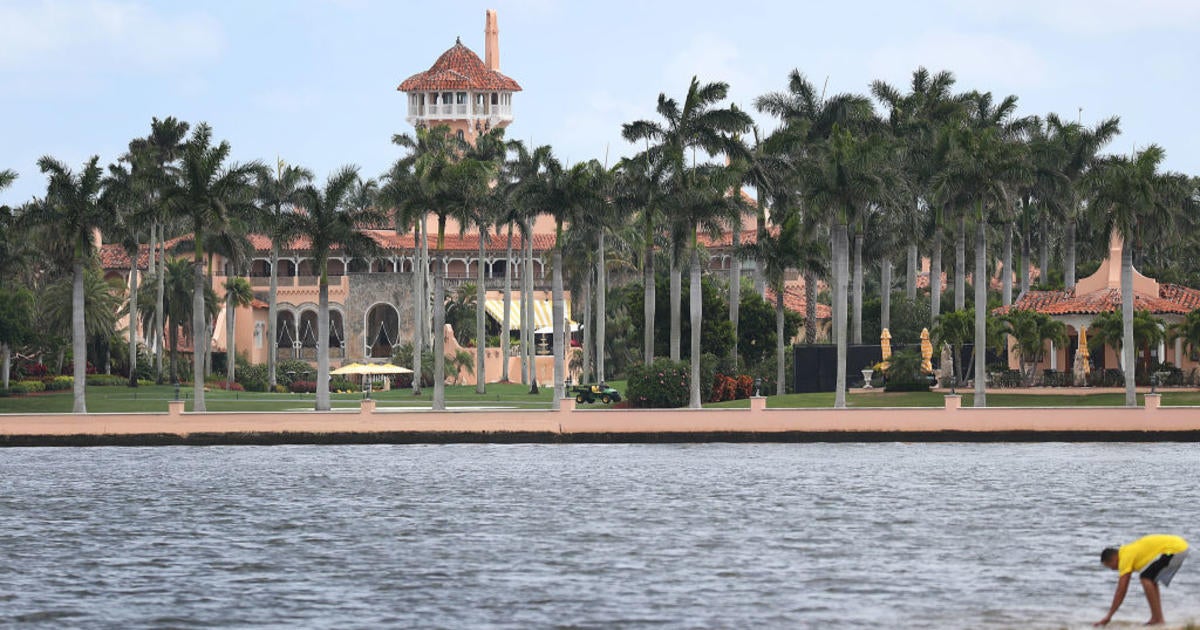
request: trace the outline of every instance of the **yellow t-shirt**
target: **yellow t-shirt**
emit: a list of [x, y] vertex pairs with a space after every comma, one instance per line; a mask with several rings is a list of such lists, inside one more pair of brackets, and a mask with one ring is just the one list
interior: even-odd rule
[[1142, 569], [1160, 556], [1166, 554], [1175, 554], [1188, 549], [1188, 544], [1182, 537], [1163, 534], [1155, 534], [1146, 536], [1126, 545], [1120, 547], [1118, 553], [1118, 574], [1123, 575]]

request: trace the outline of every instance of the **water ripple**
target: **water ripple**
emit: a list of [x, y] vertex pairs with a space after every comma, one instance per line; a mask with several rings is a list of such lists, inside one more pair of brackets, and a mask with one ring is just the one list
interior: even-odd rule
[[[1078, 627], [1103, 615], [1115, 579], [1096, 562], [1098, 548], [1153, 531], [1171, 531], [1200, 541], [1200, 488], [1193, 482], [1200, 446], [1167, 444], [863, 444], [713, 445], [569, 445], [331, 446], [7, 449], [0, 457], [0, 621], [35, 627], [71, 626], [137, 628], [238, 626], [500, 628], [921, 627]], [[1163, 595], [1169, 619], [1200, 618], [1200, 567], [1188, 567]], [[1144, 621], [1147, 606], [1135, 587], [1119, 617]]]

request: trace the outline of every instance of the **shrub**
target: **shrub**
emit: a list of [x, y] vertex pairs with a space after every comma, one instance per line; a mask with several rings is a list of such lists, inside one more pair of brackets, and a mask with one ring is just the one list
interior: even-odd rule
[[295, 393], [315, 393], [316, 389], [316, 383], [313, 381], [303, 381], [297, 380], [291, 382], [288, 387], [290, 392]]
[[208, 382], [208, 385], [214, 389], [219, 390], [228, 390], [241, 392], [242, 391], [246, 391], [244, 386], [237, 382], [229, 384], [227, 380], [217, 380]]
[[274, 393], [284, 394], [289, 392], [288, 387], [278, 384], [274, 385]]
[[11, 388], [0, 388], [0, 398], [4, 398], [12, 396]]
[[347, 379], [342, 378], [330, 379], [330, 391], [336, 392], [343, 391], [353, 392], [358, 390], [356, 385]]
[[89, 374], [86, 378], [86, 384], [89, 386], [122, 386], [127, 385], [128, 379], [119, 375]]
[[27, 378], [31, 377], [40, 378], [47, 376], [49, 373], [48, 368], [43, 364], [39, 362], [34, 362], [30, 363], [18, 363], [15, 367], [15, 372]]
[[11, 383], [9, 391], [12, 395], [22, 395], [28, 393], [27, 387], [21, 382], [17, 382], [15, 383]]
[[154, 385], [155, 384], [154, 380], [138, 378], [137, 382], [140, 387], [145, 387]]
[[915, 350], [907, 349], [898, 351], [890, 358], [888, 368], [886, 372], [885, 391], [928, 391], [931, 384], [929, 377], [921, 371], [922, 358]]
[[736, 399], [736, 380], [723, 374], [718, 373], [715, 377], [711, 393], [708, 399], [711, 402], [719, 402]]
[[640, 364], [631, 366], [628, 371], [627, 397], [630, 401], [631, 406], [645, 408], [677, 408], [687, 405], [689, 381], [689, 365], [685, 362], [675, 362], [665, 358], [659, 358], [649, 365]]
[[292, 359], [277, 362], [276, 378], [277, 384], [289, 385], [294, 380], [304, 380], [307, 378], [315, 378], [316, 371], [314, 367], [304, 360]]
[[268, 372], [266, 364], [257, 364], [253, 365], [238, 366], [235, 377], [235, 381], [243, 387], [245, 391], [266, 392], [268, 389]]
[[42, 381], [34, 380], [25, 380], [18, 383], [25, 389], [27, 393], [37, 393], [44, 392], [46, 389], [45, 385]]
[[73, 376], [53, 376], [42, 380], [46, 391], [58, 391], [71, 389], [73, 385]]

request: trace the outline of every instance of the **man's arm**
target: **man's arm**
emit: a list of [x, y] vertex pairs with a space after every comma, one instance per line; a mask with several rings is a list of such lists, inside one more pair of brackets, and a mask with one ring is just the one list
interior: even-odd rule
[[1102, 626], [1107, 624], [1123, 602], [1132, 576], [1132, 572], [1120, 576], [1110, 609], [1107, 615], [1100, 621], [1095, 624], [1097, 626]]

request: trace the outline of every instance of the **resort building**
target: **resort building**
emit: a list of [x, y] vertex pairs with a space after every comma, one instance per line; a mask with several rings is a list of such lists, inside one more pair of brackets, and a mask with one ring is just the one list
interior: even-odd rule
[[[413, 233], [399, 234], [392, 230], [367, 230], [385, 253], [372, 259], [353, 258], [332, 251], [328, 261], [330, 316], [329, 345], [332, 364], [387, 360], [400, 345], [414, 341], [417, 302], [430, 307], [431, 298], [420, 302], [415, 297], [420, 261]], [[447, 125], [465, 140], [472, 141], [486, 131], [514, 122], [513, 96], [522, 89], [516, 81], [500, 72], [497, 14], [489, 9], [486, 16], [484, 60], [458, 40], [428, 68], [404, 80], [397, 88], [407, 96], [407, 121], [415, 126]], [[273, 345], [280, 359], [301, 359], [315, 363], [319, 334], [317, 322], [318, 280], [315, 264], [302, 240], [282, 245], [278, 265], [277, 313], [273, 336], [267, 323], [272, 243], [266, 235], [251, 234], [252, 253], [248, 275], [256, 299], [248, 306], [236, 308], [234, 340], [235, 351], [253, 363], [265, 363]], [[519, 288], [524, 266], [520, 253], [524, 243], [520, 233], [491, 233], [480, 258], [478, 231], [463, 231], [453, 220], [447, 222], [441, 267], [447, 296], [466, 283], [474, 284], [482, 266], [488, 298], [485, 307], [490, 334], [498, 333], [503, 317], [504, 274], [511, 271], [514, 287]], [[533, 328], [538, 355], [536, 362], [539, 381], [549, 382], [553, 372], [551, 350], [550, 256], [555, 237], [552, 217], [542, 215], [532, 227], [534, 322], [523, 322], [515, 306], [510, 311], [511, 340], [515, 343], [522, 328]], [[731, 232], [716, 239], [703, 238], [708, 258], [707, 272], [728, 277], [734, 258]], [[104, 244], [100, 249], [105, 276], [129, 282], [132, 261], [120, 244]], [[220, 255], [212, 256], [212, 287], [223, 305], [224, 286], [232, 269]], [[212, 323], [211, 345], [214, 352], [225, 352], [228, 347], [224, 307]], [[500, 379], [502, 354], [499, 348], [486, 349], [486, 378], [491, 382]], [[803, 291], [792, 277], [785, 293], [787, 307], [804, 314]], [[565, 306], [570, 327], [577, 330], [583, 316], [572, 315], [569, 291]], [[136, 264], [143, 274], [147, 268], [148, 247], [143, 245]], [[520, 359], [514, 350], [510, 359], [510, 375], [520, 375]], [[186, 235], [167, 242], [168, 255], [173, 257], [176, 245], [191, 238]], [[445, 331], [448, 353], [459, 348], [451, 331]], [[755, 235], [751, 224], [744, 225], [743, 242], [751, 242]], [[823, 304], [817, 311], [826, 330], [830, 314]], [[180, 350], [191, 353], [191, 340], [180, 339]], [[143, 286], [140, 301], [150, 300], [154, 292]], [[458, 382], [472, 385], [475, 376], [463, 373]], [[520, 291], [512, 291], [512, 304], [519, 303]], [[428, 250], [436, 249], [431, 234]], [[742, 263], [748, 274], [753, 263]]]
[[[1030, 290], [1019, 296], [1010, 307], [997, 308], [996, 313], [1001, 314], [1013, 309], [1038, 311], [1066, 324], [1069, 341], [1063, 348], [1047, 341], [1043, 359], [1036, 367], [1040, 370], [1050, 369], [1071, 372], [1074, 368], [1081, 333], [1088, 339], [1095, 336], [1088, 330], [1101, 313], [1121, 312], [1121, 257], [1123, 242], [1115, 232], [1111, 238], [1107, 257], [1095, 273], [1078, 281], [1072, 290]], [[1133, 286], [1135, 311], [1146, 311], [1163, 321], [1165, 327], [1182, 321], [1188, 313], [1200, 307], [1200, 290], [1178, 285], [1159, 282], [1140, 273], [1135, 268]], [[1178, 338], [1168, 344], [1166, 335], [1163, 341], [1147, 350], [1153, 363], [1168, 363], [1188, 373], [1200, 366], [1200, 361], [1184, 352], [1184, 341]], [[1091, 370], [1124, 369], [1118, 349], [1106, 346], [1103, 352], [1090, 353]], [[1018, 356], [1010, 352], [1010, 368], [1017, 368]]]

